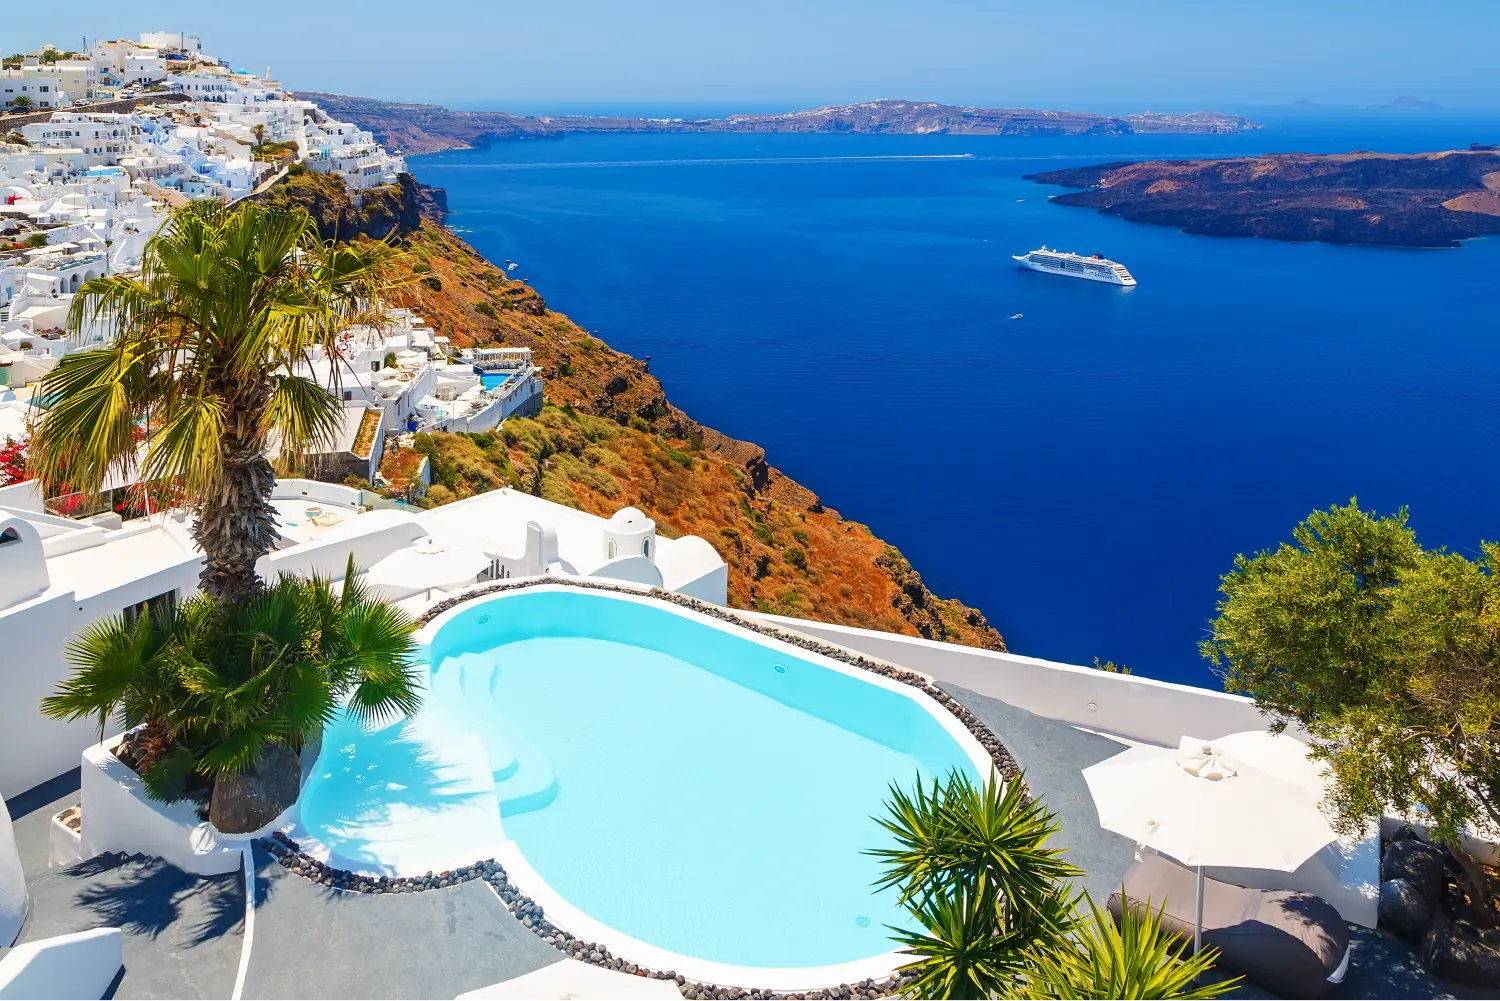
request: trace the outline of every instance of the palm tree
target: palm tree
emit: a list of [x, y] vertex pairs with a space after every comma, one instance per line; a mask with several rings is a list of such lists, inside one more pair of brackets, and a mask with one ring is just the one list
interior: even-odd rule
[[135, 461], [138, 435], [145, 433], [139, 471], [143, 481], [176, 483], [195, 518], [194, 537], [205, 555], [202, 589], [221, 603], [248, 596], [260, 586], [255, 564], [278, 540], [270, 497], [275, 474], [268, 454], [274, 441], [284, 464], [292, 466], [332, 435], [340, 408], [338, 396], [295, 370], [318, 354], [339, 358], [338, 329], [367, 315], [394, 286], [391, 267], [396, 252], [387, 244], [341, 245], [319, 241], [315, 221], [301, 207], [269, 212], [250, 202], [230, 208], [197, 201], [179, 210], [147, 246], [140, 276], [110, 275], [85, 283], [70, 309], [69, 324], [75, 331], [91, 323], [112, 324], [117, 336], [109, 346], [67, 354], [43, 380], [37, 397], [51, 404], [31, 444], [34, 469], [49, 488], [66, 479], [73, 490], [96, 492], [109, 472]]
[[[224, 833], [240, 833], [263, 826], [295, 800], [298, 790], [297, 752], [343, 712], [374, 725], [417, 710], [421, 685], [412, 665], [414, 623], [404, 612], [370, 597], [351, 559], [341, 591], [324, 578], [283, 577], [246, 600], [223, 604], [201, 595], [154, 615], [146, 612], [132, 624], [118, 615], [95, 624], [68, 649], [75, 673], [41, 704], [45, 714], [63, 720], [120, 716], [128, 727], [143, 723], [150, 753], [135, 762], [151, 795], [172, 800], [193, 786], [212, 786], [211, 821]], [[259, 785], [255, 796], [246, 789], [252, 775]]]
[[1072, 936], [1054, 948], [1036, 950], [1016, 997], [1028, 1001], [1062, 1001], [1069, 999], [1212, 999], [1237, 986], [1240, 979], [1200, 984], [1200, 980], [1213, 964], [1212, 951], [1190, 956], [1191, 943], [1170, 933], [1161, 923], [1162, 912], [1147, 905], [1144, 914], [1133, 908], [1123, 908], [1118, 925], [1085, 896], [1090, 917], [1077, 925]]

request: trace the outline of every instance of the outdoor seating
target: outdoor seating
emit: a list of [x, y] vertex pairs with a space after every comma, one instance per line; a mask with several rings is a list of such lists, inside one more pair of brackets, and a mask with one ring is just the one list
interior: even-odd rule
[[[1323, 997], [1347, 973], [1350, 931], [1332, 904], [1312, 894], [1299, 891], [1251, 889], [1203, 879], [1202, 942], [1218, 949], [1220, 966], [1288, 999]], [[1140, 914], [1148, 907], [1162, 912], [1162, 925], [1172, 932], [1191, 941], [1195, 929], [1195, 873], [1158, 854], [1144, 853], [1125, 873], [1122, 890], [1111, 895], [1107, 906], [1118, 921], [1126, 903]]]

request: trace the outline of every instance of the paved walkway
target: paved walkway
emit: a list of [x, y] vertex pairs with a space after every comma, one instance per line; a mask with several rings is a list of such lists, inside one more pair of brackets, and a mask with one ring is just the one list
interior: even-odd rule
[[474, 881], [443, 889], [396, 895], [350, 893], [319, 886], [286, 871], [266, 853], [256, 849], [256, 912], [250, 964], [243, 998], [447, 998], [539, 969], [561, 960], [563, 956], [517, 922], [486, 883]]
[[[1079, 885], [1101, 906], [1118, 887], [1120, 878], [1134, 857], [1134, 845], [1127, 839], [1103, 830], [1080, 770], [1123, 750], [1121, 743], [954, 686], [942, 686], [977, 715], [1000, 737], [1026, 774], [1029, 784], [1057, 814], [1061, 827], [1056, 840], [1069, 849], [1066, 859], [1087, 871]], [[1346, 981], [1329, 995], [1334, 999], [1431, 998], [1476, 998], [1490, 996], [1438, 981], [1422, 968], [1412, 950], [1386, 933], [1351, 925], [1353, 940], [1350, 970]], [[1256, 999], [1275, 997], [1255, 987], [1243, 987], [1228, 996], [1235, 998]]]
[[124, 968], [112, 998], [229, 998], [233, 988], [242, 946], [244, 907], [243, 881], [239, 872], [206, 878], [190, 875], [158, 859], [138, 856], [104, 855], [66, 867], [48, 868], [50, 818], [61, 809], [78, 802], [78, 773], [74, 771], [7, 802], [32, 903], [19, 941], [23, 942], [106, 926], [120, 927], [124, 934]]

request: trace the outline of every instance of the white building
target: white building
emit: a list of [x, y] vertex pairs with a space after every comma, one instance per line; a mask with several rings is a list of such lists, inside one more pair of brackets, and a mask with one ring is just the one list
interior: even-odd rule
[[[63, 657], [65, 643], [97, 618], [185, 598], [195, 592], [202, 559], [192, 543], [190, 518], [177, 512], [124, 521], [112, 513], [78, 521], [47, 513], [34, 481], [0, 489], [0, 631], [5, 651], [0, 666], [0, 794], [8, 798], [77, 765], [80, 752], [98, 739], [96, 721], [65, 724], [42, 717], [36, 705], [71, 672]], [[308, 480], [279, 480], [273, 496], [284, 545], [266, 557], [259, 568], [264, 577], [287, 572], [342, 578], [351, 554], [363, 569], [428, 537], [482, 554], [490, 563], [482, 578], [493, 579], [551, 574], [650, 583], [722, 604], [726, 599], [727, 569], [710, 544], [698, 538], [658, 539], [647, 518], [631, 510], [611, 521], [514, 491], [501, 490], [428, 511], [367, 508], [372, 496], [351, 488]], [[382, 596], [418, 613], [446, 595], [443, 591], [381, 585]], [[616, 523], [634, 522], [635, 550], [606, 556]]]
[[89, 166], [118, 164], [141, 135], [140, 122], [135, 115], [55, 111], [49, 121], [23, 125], [19, 131], [31, 147], [42, 149], [81, 149]]
[[139, 44], [144, 47], [186, 55], [191, 55], [203, 52], [201, 41], [198, 35], [167, 31], [148, 31], [141, 34]]

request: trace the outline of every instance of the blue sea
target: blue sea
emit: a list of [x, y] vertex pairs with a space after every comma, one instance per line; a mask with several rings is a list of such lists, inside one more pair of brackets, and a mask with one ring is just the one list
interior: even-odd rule
[[[1198, 237], [1047, 203], [1060, 189], [1022, 180], [1021, 174], [1106, 160], [1302, 151], [1424, 151], [1500, 140], [1500, 114], [1275, 110], [1250, 113], [1269, 128], [1235, 136], [1030, 137], [721, 135], [582, 135], [413, 158], [416, 176], [448, 190], [453, 225], [493, 262], [512, 260], [551, 304], [623, 351], [646, 357], [674, 402], [703, 423], [764, 446], [772, 463], [905, 552], [933, 590], [982, 608], [1015, 652], [1077, 663], [1107, 658], [1153, 678], [1217, 687], [1197, 649], [1234, 556], [1276, 546], [1309, 511], [1352, 498], [1382, 513], [1406, 505], [1421, 542], [1474, 554], [1481, 539], [1500, 539], [1500, 239], [1473, 241], [1456, 250], [1379, 249]], [[1141, 282], [1132, 290], [1020, 270], [1010, 257], [1043, 245], [1121, 260]]]

